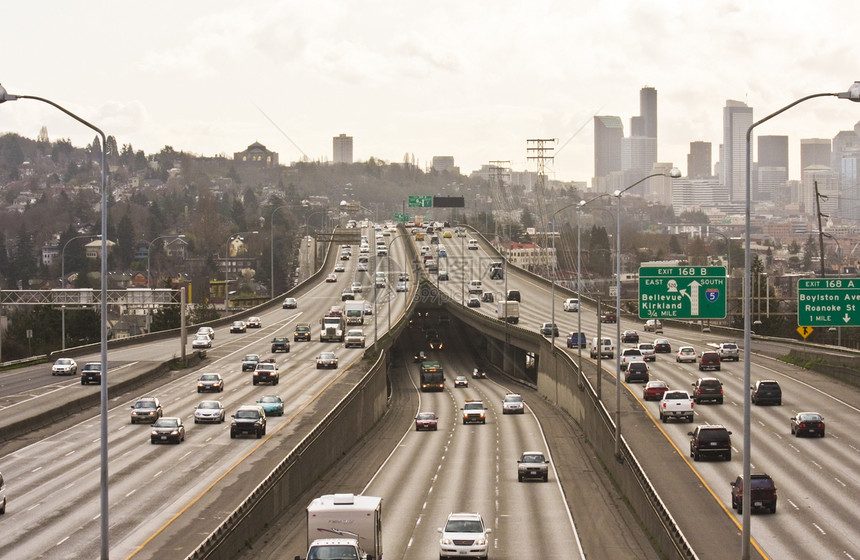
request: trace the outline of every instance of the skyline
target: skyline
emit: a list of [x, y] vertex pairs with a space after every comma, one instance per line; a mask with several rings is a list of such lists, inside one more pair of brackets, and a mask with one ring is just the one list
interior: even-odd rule
[[[684, 171], [691, 141], [711, 142], [713, 163], [719, 161], [723, 107], [730, 98], [750, 105], [755, 120], [810, 93], [845, 91], [860, 75], [852, 59], [854, 39], [860, 35], [860, 5], [826, 0], [815, 5], [798, 1], [679, 3], [666, 0], [585, 3], [550, 0], [523, 5], [516, 2], [436, 3], [431, 7], [399, 2], [349, 3], [326, 0], [310, 4], [264, 0], [249, 8], [222, 1], [149, 4], [146, 8], [79, 1], [12, 5], [0, 26], [8, 45], [27, 46], [18, 57], [6, 57], [0, 81], [10, 94], [42, 96], [63, 106], [134, 148], [152, 154], [165, 146], [203, 156], [230, 155], [256, 141], [279, 153], [283, 165], [302, 159], [332, 161], [332, 138], [342, 133], [353, 137], [355, 161], [376, 157], [394, 163], [413, 156], [424, 168], [437, 156], [451, 156], [464, 175], [493, 160], [509, 160], [514, 171], [536, 171], [526, 157], [527, 138], [557, 138], [550, 178], [590, 182], [594, 174], [593, 116], [619, 116], [629, 138], [631, 118], [639, 114], [639, 89], [654, 86], [658, 97], [658, 162], [670, 162]], [[826, 99], [809, 102], [756, 129], [756, 135], [789, 135], [789, 179], [800, 179], [800, 139], [832, 137], [860, 121], [858, 106]], [[23, 100], [0, 105], [0, 133], [14, 132], [33, 139], [45, 125], [51, 139], [68, 138], [79, 147], [92, 142], [93, 133], [46, 104]]]

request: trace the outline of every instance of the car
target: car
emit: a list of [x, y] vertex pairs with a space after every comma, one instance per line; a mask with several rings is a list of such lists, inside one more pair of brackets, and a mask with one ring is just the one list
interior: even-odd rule
[[401, 281], [396, 284], [395, 291], [398, 292], [406, 292], [408, 291], [408, 287], [406, 282]]
[[231, 439], [243, 434], [254, 434], [259, 440], [266, 432], [266, 417], [265, 412], [260, 405], [255, 404], [253, 405], [243, 405], [239, 407], [234, 415], [230, 415], [232, 419], [231, 423], [230, 434]]
[[206, 335], [197, 335], [192, 342], [192, 349], [208, 349], [212, 346], [210, 337]]
[[703, 351], [699, 357], [698, 367], [699, 371], [711, 370], [720, 371], [721, 367], [721, 361], [719, 355], [716, 351]]
[[292, 297], [288, 297], [284, 299], [282, 306], [283, 309], [296, 309], [298, 305], [297, 303], [297, 299]]
[[625, 371], [625, 382], [629, 383], [635, 381], [641, 381], [647, 384], [650, 378], [650, 369], [647, 363], [643, 360], [636, 360], [629, 362]]
[[[753, 509], [759, 508], [767, 511], [772, 514], [776, 513], [777, 499], [777, 489], [773, 480], [768, 474], [764, 473], [750, 474], [750, 498], [749, 502]], [[743, 512], [743, 490], [744, 480], [741, 474], [734, 481], [730, 482], [731, 489], [731, 500], [732, 508], [736, 510], [739, 514]]]
[[373, 315], [374, 310], [374, 306], [373, 305], [369, 303], [365, 303], [364, 308], [364, 315]]
[[604, 357], [613, 358], [615, 354], [615, 348], [613, 340], [608, 337], [593, 337], [590, 343], [589, 350], [589, 354], [592, 359]]
[[668, 339], [655, 339], [653, 343], [655, 353], [671, 353], [672, 351], [671, 344]]
[[681, 346], [676, 354], [676, 362], [680, 363], [687, 362], [695, 362], [699, 359], [694, 348], [690, 346]]
[[375, 288], [379, 289], [383, 289], [386, 288], [387, 284], [385, 279], [377, 277], [375, 281]]
[[279, 373], [277, 365], [273, 359], [267, 359], [265, 360], [261, 360], [256, 366], [252, 376], [252, 384], [256, 386], [260, 383], [268, 382], [276, 386], [279, 382]]
[[621, 371], [625, 371], [629, 363], [633, 361], [642, 361], [642, 356], [641, 351], [637, 348], [626, 348], [621, 351], [620, 362], [620, 367]]
[[279, 396], [273, 395], [267, 395], [259, 398], [256, 402], [264, 411], [267, 416], [283, 416], [284, 412], [284, 402]]
[[247, 324], [243, 321], [233, 321], [228, 332], [232, 333], [245, 333], [247, 329]]
[[201, 376], [197, 384], [197, 393], [210, 392], [223, 392], [224, 388], [224, 381], [221, 375], [217, 373], [208, 373], [201, 375]]
[[185, 440], [185, 428], [181, 417], [161, 417], [152, 426], [150, 434], [150, 439], [152, 444], [160, 443], [164, 443], [172, 441], [178, 444]]
[[427, 360], [428, 358], [425, 351], [420, 351], [414, 354], [414, 360], [413, 358], [414, 363], [419, 363]]
[[751, 388], [751, 402], [756, 405], [769, 404], [773, 404], [779, 406], [782, 404], [782, 393], [781, 388], [778, 382], [774, 380], [759, 380]]
[[825, 424], [823, 416], [816, 412], [801, 412], [791, 417], [790, 422], [791, 434], [797, 437], [809, 435], [815, 435], [822, 438], [825, 437]]
[[356, 294], [358, 293], [362, 293], [363, 291], [363, 286], [361, 282], [359, 281], [354, 281], [351, 286], [352, 291]]
[[76, 361], [70, 358], [60, 358], [52, 365], [52, 376], [61, 375], [73, 375], [77, 374], [77, 365]]
[[194, 424], [205, 423], [222, 423], [225, 419], [225, 409], [222, 403], [216, 400], [204, 400], [198, 404], [194, 411]]
[[297, 323], [294, 329], [293, 337], [293, 341], [306, 341], [310, 342], [312, 334], [310, 324], [306, 323]]
[[5, 514], [6, 510], [7, 501], [5, 480], [1, 472], [0, 475], [0, 514]]
[[536, 451], [528, 451], [523, 453], [518, 461], [517, 469], [518, 481], [522, 482], [527, 479], [538, 479], [544, 482], [548, 482], [548, 473], [549, 461], [546, 460], [544, 453]]
[[438, 418], [434, 412], [420, 412], [415, 418], [416, 431], [428, 430], [437, 431]]
[[350, 259], [351, 253], [347, 252], [342, 252], [340, 256], [340, 260], [342, 261], [346, 261]]
[[354, 328], [347, 331], [344, 341], [344, 348], [357, 347], [364, 348], [366, 345], [366, 337], [362, 329], [358, 328]]
[[437, 254], [438, 258], [447, 258], [448, 254], [446, 249], [440, 247]]
[[456, 376], [454, 382], [454, 387], [456, 388], [460, 387], [467, 388], [469, 384], [468, 385], [468, 380], [466, 376], [460, 375], [461, 376]]
[[351, 288], [347, 286], [342, 292], [342, 293], [341, 297], [342, 301], [353, 300], [355, 300], [355, 294]]
[[196, 335], [204, 335], [209, 336], [210, 340], [214, 340], [215, 336], [215, 333], [214, 328], [210, 327], [200, 327], [197, 332]]
[[701, 332], [704, 333], [709, 333], [711, 332], [711, 328], [709, 324], [703, 324], [701, 328]]
[[507, 292], [507, 296], [506, 300], [509, 301], [514, 301], [521, 302], [521, 294], [519, 290], [508, 290]]
[[449, 279], [449, 275], [447, 271], [448, 270], [440, 270], [442, 271], [438, 271], [437, 276], [438, 281], [448, 281]]
[[260, 317], [253, 316], [248, 318], [246, 322], [246, 328], [262, 328], [262, 321]]
[[427, 340], [431, 350], [439, 350], [443, 349], [443, 343], [441, 339], [437, 336], [432, 336]]
[[724, 426], [716, 424], [713, 425], [705, 424], [697, 426], [693, 431], [687, 433], [690, 437], [690, 456], [696, 461], [708, 456], [718, 456], [728, 461], [731, 460], [732, 449], [730, 436], [732, 432], [726, 429]]
[[733, 342], [724, 342], [719, 344], [717, 351], [721, 361], [739, 361], [739, 348], [737, 344]]
[[485, 526], [479, 513], [452, 513], [448, 516], [445, 526], [436, 530], [441, 534], [439, 556], [440, 560], [451, 557], [461, 558], [465, 557], [488, 558], [490, 542], [488, 534], [492, 531]]
[[571, 332], [567, 338], [566, 343], [568, 348], [572, 348], [577, 347], [582, 348], [586, 348], [587, 344], [587, 339], [584, 332]]
[[452, 238], [452, 232], [447, 230], [443, 233], [443, 238]]
[[646, 321], [643, 327], [644, 331], [646, 332], [663, 333], [663, 325], [661, 320], [657, 319], [650, 319]]
[[668, 389], [668, 386], [666, 382], [659, 380], [653, 380], [646, 383], [643, 389], [643, 400], [647, 401], [652, 400], [662, 400], [663, 396]]
[[336, 273], [341, 273], [345, 272], [345, 268], [344, 264], [339, 262], [335, 266], [333, 270]]
[[467, 303], [467, 306], [471, 308], [477, 308], [481, 307], [481, 302], [477, 297], [473, 296], [471, 297], [470, 297]]
[[654, 362], [656, 359], [656, 351], [655, 347], [652, 343], [644, 342], [640, 342], [637, 346], [641, 353], [644, 361], [650, 361]]
[[600, 319], [602, 323], [616, 323], [617, 319], [615, 312], [606, 312], [602, 314]]
[[332, 352], [321, 352], [316, 358], [316, 369], [320, 369], [327, 368], [336, 369], [338, 366], [338, 359], [336, 355]]
[[718, 404], [723, 404], [724, 397], [722, 383], [717, 377], [703, 377], [696, 380], [692, 385], [694, 387], [692, 396], [696, 405], [704, 401], [712, 401]]
[[144, 423], [152, 423], [162, 417], [163, 413], [162, 406], [158, 398], [154, 397], [141, 397], [131, 407], [131, 424]]
[[331, 283], [337, 282], [337, 276], [335, 273], [331, 273], [329, 274], [328, 274], [324, 282]]
[[409, 274], [406, 272], [400, 272], [398, 276], [398, 281], [407, 282], [411, 281], [410, 280]]
[[368, 270], [368, 263], [363, 262], [359, 262], [357, 269], [358, 272], [367, 272]]
[[248, 354], [243, 357], [242, 362], [242, 371], [252, 371], [256, 368], [256, 364], [260, 361], [260, 356], [257, 354]]
[[539, 330], [540, 334], [546, 336], [559, 337], [559, 330], [557, 324], [548, 322], [540, 324]]
[[579, 299], [575, 298], [569, 298], [564, 301], [563, 306], [563, 310], [567, 312], [579, 312]]
[[463, 424], [474, 423], [486, 424], [486, 411], [481, 401], [476, 401], [468, 398], [461, 410], [463, 410]]
[[486, 373], [484, 369], [479, 367], [474, 367], [472, 373], [472, 378], [475, 379], [485, 379], [486, 377]]
[[503, 414], [524, 414], [525, 410], [523, 398], [519, 393], [507, 393], [504, 398], [502, 403], [503, 405]]
[[490, 303], [494, 303], [495, 299], [495, 296], [493, 292], [483, 292], [481, 296], [481, 302]]
[[621, 343], [627, 343], [638, 344], [640, 339], [639, 335], [636, 331], [632, 330], [625, 330], [622, 334], [622, 338]]
[[288, 338], [283, 336], [277, 336], [272, 338], [271, 345], [271, 353], [283, 352], [290, 353], [290, 342]]
[[101, 384], [101, 362], [89, 362], [84, 365], [81, 371], [81, 385], [87, 385], [91, 382], [95, 382], [97, 384]]

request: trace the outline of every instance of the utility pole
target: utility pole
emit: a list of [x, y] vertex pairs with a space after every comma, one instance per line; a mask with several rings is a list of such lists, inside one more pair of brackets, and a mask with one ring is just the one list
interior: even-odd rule
[[[545, 201], [546, 181], [546, 165], [554, 161], [554, 156], [548, 154], [555, 148], [547, 144], [558, 142], [556, 138], [548, 139], [527, 139], [527, 160], [536, 162], [538, 177], [538, 181], [534, 188], [537, 213], [544, 230], [544, 238], [541, 249], [543, 256], [544, 275], [551, 271], [547, 256], [549, 227]], [[553, 257], [552, 266], [552, 276], [554, 279], [555, 262]]]
[[818, 184], [817, 180], [814, 180], [814, 189], [818, 227], [819, 247], [819, 251], [821, 275], [822, 279], [826, 277], [824, 251], [824, 241], [823, 243], [824, 233], [822, 227], [822, 217], [829, 217], [829, 216], [821, 212], [821, 199], [827, 200], [828, 197], [819, 193]]

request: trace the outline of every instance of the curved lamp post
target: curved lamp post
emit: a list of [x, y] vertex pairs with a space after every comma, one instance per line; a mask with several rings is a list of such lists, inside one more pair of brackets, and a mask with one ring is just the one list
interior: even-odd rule
[[[766, 116], [750, 125], [746, 133], [746, 152], [745, 237], [744, 302], [744, 387], [749, 387], [751, 382], [750, 362], [752, 316], [751, 289], [751, 180], [752, 176], [751, 165], [751, 142], [753, 129], [776, 116], [801, 103], [817, 97], [835, 97], [860, 103], [860, 81], [855, 81], [846, 92], [836, 93], [819, 93], [806, 96], [799, 99]], [[751, 447], [750, 422], [751, 410], [750, 392], [745, 390], [744, 405], [743, 470], [743, 495], [750, 496], [750, 478], [751, 466], [750, 459]], [[742, 509], [742, 560], [748, 560], [750, 556], [750, 507]]]
[[[76, 236], [66, 241], [61, 252], [61, 280], [62, 284], [61, 288], [65, 290], [66, 286], [65, 285], [66, 281], [65, 277], [64, 254], [66, 248], [70, 242], [79, 239], [88, 239], [98, 237], [97, 235], [82, 235], [80, 236]], [[65, 297], [64, 299], [64, 303], [61, 307], [61, 335], [62, 339], [61, 348], [64, 351], [66, 347], [65, 320]]]
[[108, 443], [107, 400], [107, 285], [107, 201], [106, 189], [107, 183], [106, 158], [106, 136], [102, 130], [63, 107], [47, 99], [35, 96], [9, 94], [0, 84], [0, 103], [22, 99], [30, 99], [45, 103], [59, 110], [96, 132], [101, 139], [101, 244], [100, 294], [101, 300], [100, 336], [101, 340], [100, 349], [101, 380], [100, 387], [100, 409], [101, 427], [100, 431], [101, 451], [100, 486], [100, 505], [101, 509], [100, 522], [101, 537], [100, 552], [102, 559], [107, 559], [109, 555], [108, 459], [107, 447]]
[[650, 174], [621, 190], [617, 190], [611, 195], [617, 198], [616, 233], [616, 342], [617, 346], [616, 359], [616, 403], [615, 422], [616, 426], [615, 449], [616, 459], [621, 460], [621, 450], [620, 446], [621, 434], [621, 370], [620, 366], [621, 352], [621, 315], [620, 311], [621, 297], [620, 273], [621, 269], [621, 198], [622, 194], [649, 179], [655, 177], [679, 178], [681, 174], [679, 168], [672, 168], [669, 173], [656, 173]]
[[229, 248], [230, 242], [234, 239], [245, 235], [258, 234], [258, 231], [246, 231], [233, 234], [229, 236], [226, 243], [225, 262], [225, 313], [229, 315], [229, 261], [230, 257], [229, 252]]

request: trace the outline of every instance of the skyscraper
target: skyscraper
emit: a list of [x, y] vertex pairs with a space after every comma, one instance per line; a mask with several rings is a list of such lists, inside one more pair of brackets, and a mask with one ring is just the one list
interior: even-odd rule
[[753, 195], [754, 200], [759, 201], [780, 200], [782, 194], [788, 195], [784, 190], [788, 180], [788, 136], [767, 135], [758, 137], [757, 162], [755, 188]]
[[831, 143], [830, 139], [812, 138], [814, 139], [801, 139], [801, 174], [807, 168], [811, 166], [822, 166], [831, 167]]
[[657, 138], [657, 89], [645, 86], [640, 91], [640, 116], [631, 118], [631, 136], [636, 137], [640, 137]]
[[721, 183], [727, 187], [730, 202], [740, 202], [745, 200], [747, 167], [746, 140], [746, 132], [753, 123], [753, 109], [742, 102], [727, 99], [723, 114], [723, 142]]
[[619, 116], [594, 116], [595, 177], [599, 178], [622, 170], [621, 161], [621, 147], [623, 135], [623, 125]]
[[687, 157], [687, 177], [691, 179], [701, 179], [713, 176], [712, 163], [712, 145], [710, 142], [698, 141], [690, 142], [690, 151]]
[[345, 163], [349, 164], [353, 163], [353, 137], [342, 134], [333, 138], [333, 163]]

